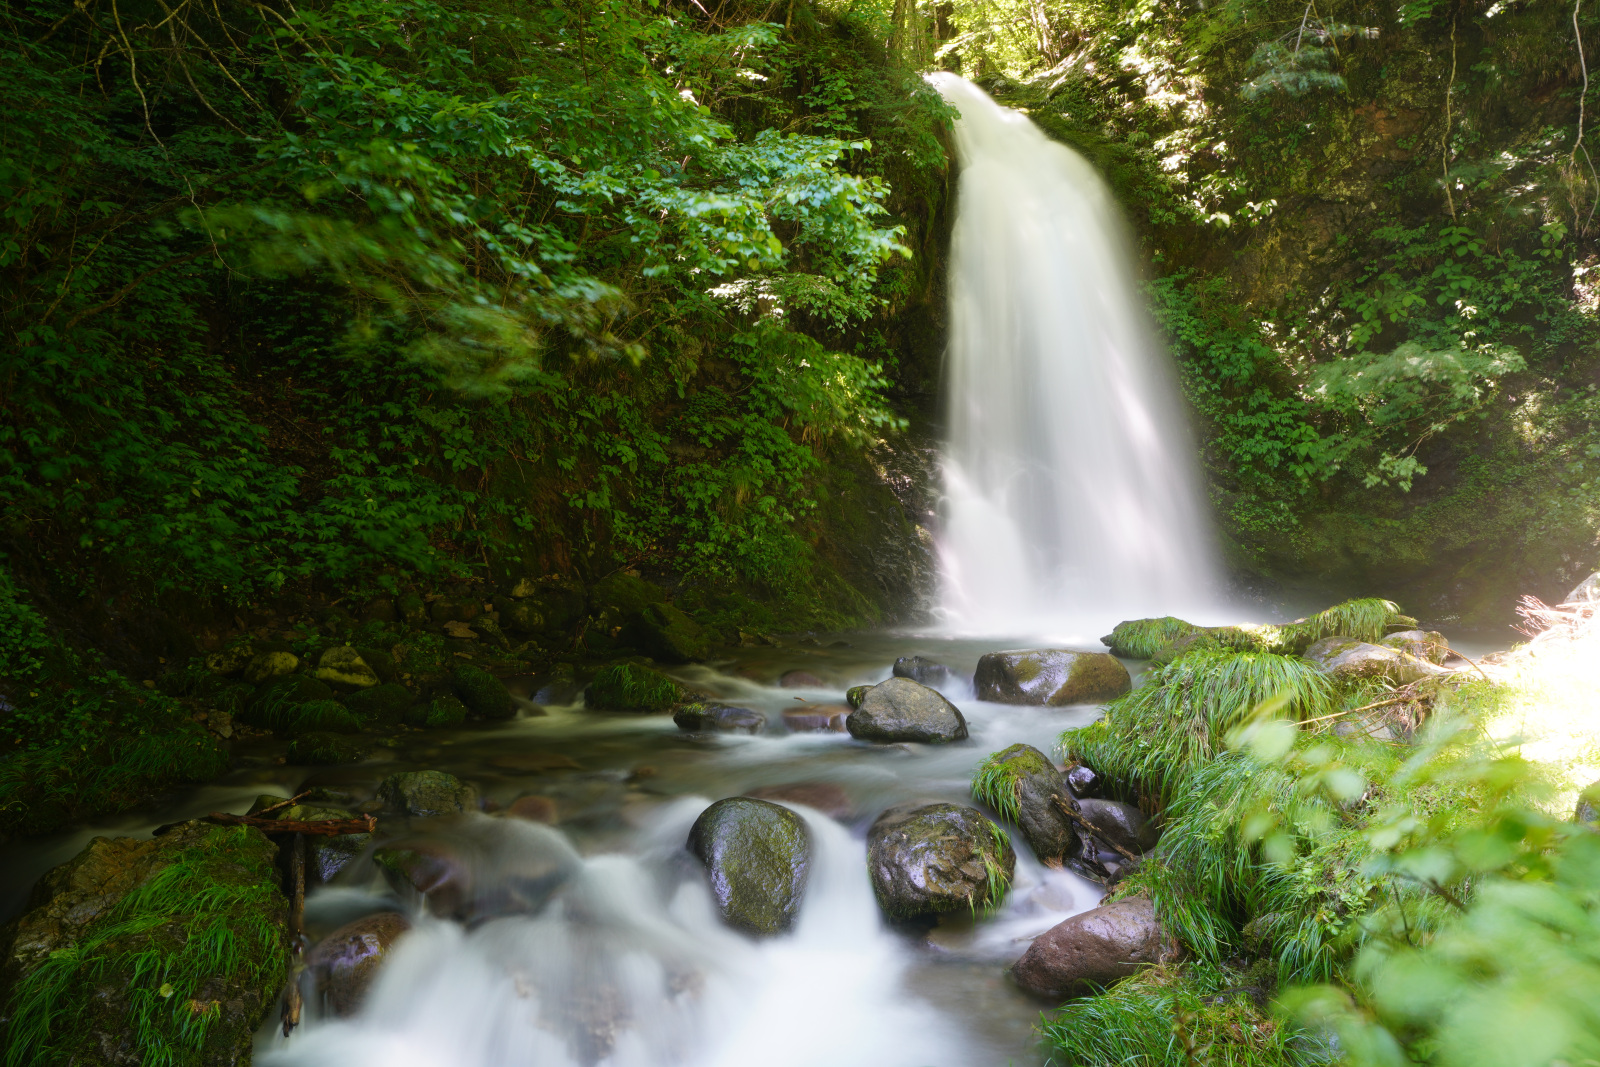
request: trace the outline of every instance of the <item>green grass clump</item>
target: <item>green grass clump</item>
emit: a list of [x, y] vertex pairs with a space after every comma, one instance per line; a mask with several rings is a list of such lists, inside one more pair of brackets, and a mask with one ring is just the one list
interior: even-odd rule
[[245, 1049], [284, 979], [287, 952], [284, 898], [274, 879], [275, 847], [258, 831], [243, 827], [209, 829], [197, 840], [176, 851], [170, 862], [87, 927], [75, 943], [55, 950], [13, 986], [4, 1051], [4, 1067], [44, 1067], [106, 1060], [95, 1039], [104, 1035], [125, 1035], [129, 1054], [142, 1063], [188, 1067], [207, 1062], [231, 1062], [239, 1046]]
[[971, 784], [971, 794], [975, 800], [987, 805], [1008, 821], [1017, 822], [1020, 804], [1017, 779], [1004, 758], [1005, 752], [991, 754], [980, 763], [974, 772]]
[[648, 712], [665, 712], [688, 695], [679, 684], [660, 672], [633, 663], [617, 663], [600, 670], [586, 689], [584, 697], [586, 707], [597, 710]]
[[1272, 642], [1274, 650], [1299, 654], [1316, 641], [1328, 636], [1343, 636], [1370, 643], [1379, 641], [1392, 625], [1416, 626], [1418, 620], [1401, 614], [1399, 606], [1393, 602], [1377, 598], [1364, 598], [1343, 602], [1298, 622], [1276, 628]]
[[1142, 686], [1108, 704], [1105, 717], [1088, 727], [1065, 732], [1061, 739], [1062, 750], [1123, 787], [1164, 799], [1174, 795], [1188, 769], [1221, 752], [1227, 732], [1258, 712], [1298, 720], [1320, 717], [1333, 711], [1336, 696], [1327, 678], [1299, 658], [1261, 652], [1237, 652], [1200, 648], [1153, 672]]
[[300, 765], [343, 765], [357, 763], [364, 759], [369, 748], [358, 739], [345, 734], [323, 731], [314, 731], [295, 738], [288, 747], [287, 758], [290, 763]]
[[1259, 987], [1253, 977], [1199, 963], [1177, 968], [1150, 968], [1120, 983], [1106, 993], [1072, 1001], [1044, 1017], [1041, 1028], [1050, 1053], [1048, 1067], [1192, 1067], [1199, 1063], [1217, 1067], [1309, 1067], [1332, 1060], [1331, 1051], [1307, 1039], [1310, 1035], [1270, 1018], [1253, 1001], [1248, 990]]
[[1133, 620], [1121, 622], [1102, 641], [1115, 655], [1143, 659], [1149, 659], [1177, 639], [1199, 631], [1201, 627], [1175, 617]]
[[279, 736], [292, 738], [315, 732], [356, 733], [362, 729], [362, 720], [360, 716], [342, 704], [332, 700], [318, 700], [302, 703], [284, 703], [272, 705], [263, 716], [262, 724]]

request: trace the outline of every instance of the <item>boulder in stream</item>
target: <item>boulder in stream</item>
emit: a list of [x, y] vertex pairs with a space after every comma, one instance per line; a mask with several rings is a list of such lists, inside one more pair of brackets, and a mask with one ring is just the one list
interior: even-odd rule
[[1007, 650], [987, 654], [979, 660], [974, 681], [978, 699], [1000, 703], [1051, 706], [1104, 702], [1129, 691], [1131, 680], [1126, 668], [1109, 653], [1064, 649]]
[[1015, 870], [1016, 855], [1005, 832], [976, 808], [915, 801], [889, 808], [874, 821], [867, 834], [869, 876], [880, 908], [892, 919], [907, 919], [953, 911], [974, 910], [998, 904], [1008, 889]]
[[862, 698], [860, 706], [847, 717], [845, 726], [853, 737], [869, 741], [943, 743], [965, 739], [968, 735], [967, 725], [960, 711], [937, 691], [908, 678], [896, 677], [869, 688]]
[[911, 656], [898, 658], [892, 666], [892, 676], [908, 678], [941, 691], [956, 682], [955, 672], [945, 665], [921, 656]]
[[1162, 929], [1150, 899], [1138, 895], [1073, 916], [1036, 938], [1011, 971], [1016, 983], [1030, 993], [1054, 1001], [1085, 995], [1130, 975], [1143, 966], [1174, 961], [1182, 954], [1178, 943]]
[[691, 696], [681, 685], [662, 673], [636, 663], [622, 662], [602, 668], [594, 677], [584, 691], [585, 707], [594, 710], [621, 711], [646, 713], [665, 712]]
[[[33, 889], [25, 913], [0, 930], [0, 1004], [5, 1005], [8, 1052], [17, 1063], [138, 1064], [150, 1055], [132, 1021], [135, 1011], [146, 1012], [148, 1030], [177, 1045], [183, 1017], [135, 1002], [155, 971], [185, 1005], [209, 1014], [203, 1064], [248, 1063], [255, 1033], [276, 1001], [288, 946], [287, 902], [278, 884], [277, 847], [258, 829], [192, 821], [171, 826], [157, 837], [94, 837], [76, 857], [46, 873]], [[56, 1000], [19, 998], [19, 987], [49, 961], [57, 970], [49, 976]], [[226, 969], [208, 965], [207, 953], [226, 950], [238, 963]], [[136, 893], [154, 887], [159, 877], [161, 888], [142, 899]]]
[[658, 660], [667, 663], [686, 663], [705, 659], [710, 653], [713, 642], [701, 626], [681, 610], [667, 603], [650, 603], [641, 608], [625, 627], [623, 636], [627, 643], [639, 648]]
[[1147, 852], [1158, 842], [1161, 829], [1134, 805], [1110, 799], [1083, 799], [1078, 802], [1079, 813], [1103, 840], [1135, 854]]
[[1060, 808], [1062, 804], [1075, 811], [1078, 805], [1061, 773], [1046, 755], [1034, 747], [1019, 743], [989, 757], [982, 764], [973, 784], [974, 795], [1017, 824], [1029, 846], [1041, 863], [1056, 866], [1078, 850], [1079, 838], [1076, 822]]
[[789, 809], [765, 800], [745, 797], [724, 798], [704, 810], [691, 829], [687, 845], [708, 870], [713, 898], [727, 925], [758, 936], [776, 935], [792, 928], [798, 915], [810, 868], [810, 839], [803, 820]]
[[500, 680], [488, 672], [476, 667], [462, 666], [453, 671], [449, 680], [451, 690], [472, 715], [489, 720], [504, 720], [513, 718], [516, 713], [516, 706], [508, 690]]
[[767, 723], [766, 717], [753, 709], [732, 706], [713, 701], [693, 701], [676, 706], [674, 710], [674, 722], [681, 729], [693, 732], [739, 732], [757, 735], [765, 730]]
[[780, 714], [784, 726], [791, 732], [845, 732], [847, 719], [853, 711], [849, 706], [836, 704], [811, 704], [807, 703], [784, 709]]
[[1082, 764], [1073, 764], [1065, 770], [1064, 777], [1074, 796], [1080, 799], [1098, 797], [1102, 789], [1102, 779], [1092, 768]]
[[476, 808], [476, 795], [474, 789], [448, 773], [432, 770], [399, 773], [388, 777], [378, 787], [377, 795], [388, 810], [411, 816], [433, 816], [459, 813]]
[[1443, 669], [1402, 651], [1341, 636], [1331, 636], [1315, 641], [1305, 649], [1302, 657], [1338, 684], [1369, 680], [1382, 680], [1397, 684], [1407, 684], [1450, 673]]
[[377, 686], [381, 681], [380, 677], [355, 648], [345, 645], [330, 648], [323, 652], [319, 659], [315, 675], [317, 679], [342, 692]]
[[382, 962], [392, 948], [411, 928], [410, 920], [399, 912], [381, 912], [358, 919], [335, 930], [316, 944], [307, 955], [306, 964], [329, 1008], [336, 1016], [350, 1016], [359, 1008]]

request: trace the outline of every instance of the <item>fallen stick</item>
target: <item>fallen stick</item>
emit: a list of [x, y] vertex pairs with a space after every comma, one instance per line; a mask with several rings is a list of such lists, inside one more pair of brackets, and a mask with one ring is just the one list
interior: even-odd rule
[[1061, 812], [1066, 815], [1097, 840], [1103, 842], [1120, 854], [1130, 862], [1138, 863], [1141, 858], [1112, 841], [1090, 823], [1078, 812], [1074, 810], [1057, 794], [1052, 794], [1051, 798]]
[[337, 836], [346, 834], [374, 832], [377, 822], [371, 814], [348, 819], [336, 819], [313, 821], [278, 820], [253, 816], [244, 816], [225, 813], [212, 813], [202, 817], [204, 820], [224, 825], [243, 825], [257, 827], [268, 833], [292, 833], [325, 836]]

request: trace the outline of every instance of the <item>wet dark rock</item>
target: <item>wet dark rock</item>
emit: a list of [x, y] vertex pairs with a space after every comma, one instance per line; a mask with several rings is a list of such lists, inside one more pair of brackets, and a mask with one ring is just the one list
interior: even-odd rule
[[804, 704], [782, 710], [781, 718], [785, 727], [791, 732], [845, 732], [847, 719], [853, 710], [847, 706], [835, 704]]
[[1181, 955], [1177, 942], [1161, 928], [1149, 898], [1133, 897], [1071, 917], [1035, 939], [1013, 969], [1013, 977], [1022, 988], [1035, 995], [1056, 1001], [1092, 993], [1096, 987], [1111, 984], [1136, 972], [1141, 966], [1174, 961]]
[[363, 720], [370, 723], [395, 724], [401, 722], [415, 698], [414, 694], [402, 685], [394, 683], [386, 683], [353, 693], [343, 698], [343, 703]]
[[765, 730], [767, 723], [766, 717], [753, 709], [731, 706], [711, 701], [695, 701], [679, 705], [674, 711], [674, 721], [682, 730], [709, 732], [713, 731], [758, 734]]
[[746, 796], [771, 801], [803, 805], [836, 819], [845, 820], [854, 816], [855, 807], [847, 792], [834, 783], [795, 783], [758, 787], [747, 791]]
[[1029, 846], [1042, 864], [1057, 865], [1078, 850], [1078, 832], [1075, 822], [1057, 805], [1057, 797], [1070, 808], [1076, 809], [1078, 803], [1073, 797], [1062, 774], [1045, 754], [1027, 744], [1015, 744], [992, 757], [992, 764], [1015, 790], [1017, 824]]
[[388, 777], [379, 786], [377, 794], [388, 810], [411, 816], [432, 816], [458, 813], [476, 807], [476, 795], [473, 789], [452, 775], [440, 771], [426, 770], [399, 773]]
[[292, 674], [299, 667], [299, 658], [289, 651], [264, 651], [254, 655], [243, 668], [242, 674], [245, 681], [251, 684], [261, 684], [278, 677]]
[[1379, 643], [1383, 647], [1404, 653], [1426, 662], [1437, 665], [1442, 664], [1449, 654], [1448, 642], [1441, 633], [1421, 630], [1406, 630], [1386, 635]]
[[434, 839], [417, 839], [382, 846], [374, 851], [372, 859], [392, 887], [403, 895], [408, 889], [426, 898], [429, 909], [433, 914], [444, 916], [464, 914], [472, 896], [471, 868], [458, 845]]
[[[279, 989], [260, 980], [274, 971], [287, 936], [287, 903], [277, 883], [277, 847], [255, 827], [224, 831], [206, 822], [179, 823], [157, 837], [94, 838], [72, 859], [46, 873], [33, 888], [25, 913], [0, 930], [0, 1004], [4, 1004], [9, 1039], [21, 1038], [19, 1022], [44, 1022], [11, 998], [15, 987], [58, 953], [69, 953], [97, 923], [126, 905], [135, 909], [103, 966], [71, 967], [58, 992], [75, 1011], [71, 1028], [55, 1023], [44, 1035], [50, 1054], [17, 1041], [8, 1047], [20, 1063], [56, 1063], [133, 1065], [149, 1061], [130, 1022], [139, 990], [148, 989], [148, 975], [137, 975], [127, 961], [136, 959], [160, 969], [175, 959], [186, 929], [214, 923], [272, 931], [270, 958], [252, 956], [264, 943], [250, 936], [237, 939], [240, 967], [206, 972], [178, 963], [182, 979], [199, 980], [191, 999], [211, 1013], [202, 1063], [221, 1066], [248, 1062], [255, 1032], [274, 1003]], [[182, 900], [174, 910], [155, 912], [129, 899], [180, 858], [184, 856], [186, 885], [203, 891]], [[243, 900], [234, 890], [242, 885], [252, 888]]]
[[625, 635], [628, 644], [639, 648], [660, 661], [668, 663], [686, 663], [705, 659], [711, 652], [712, 640], [699, 624], [678, 608], [666, 603], [646, 604], [629, 623]]
[[898, 658], [892, 667], [892, 676], [911, 679], [925, 685], [942, 690], [956, 681], [956, 675], [949, 667], [921, 656], [912, 656]]
[[1340, 636], [1322, 638], [1311, 644], [1303, 654], [1303, 658], [1340, 684], [1366, 680], [1383, 680], [1398, 684], [1406, 684], [1449, 673], [1425, 661], [1401, 651]]
[[516, 599], [508, 597], [495, 597], [492, 603], [500, 618], [500, 627], [507, 632], [524, 636], [533, 636], [543, 633], [547, 627], [547, 621], [539, 603], [532, 599]]
[[1073, 794], [1080, 799], [1100, 796], [1102, 789], [1102, 780], [1094, 770], [1082, 764], [1074, 764], [1065, 771], [1064, 777]]
[[1058, 649], [1004, 651], [987, 654], [980, 659], [974, 681], [979, 700], [1011, 704], [1056, 706], [1107, 701], [1131, 690], [1131, 680], [1125, 667], [1113, 656], [1108, 653]]
[[382, 912], [358, 919], [335, 930], [316, 944], [307, 955], [306, 964], [330, 1010], [337, 1016], [350, 1016], [359, 1008], [381, 964], [391, 950], [411, 928], [410, 919], [398, 912]]
[[307, 835], [306, 840], [308, 870], [313, 880], [326, 884], [355, 860], [370, 843], [372, 835], [367, 833], [359, 833], [333, 836]]
[[870, 686], [862, 685], [851, 687], [846, 691], [846, 702], [852, 710], [859, 708], [864, 697]]
[[786, 672], [779, 678], [779, 686], [783, 688], [812, 688], [823, 687], [826, 683], [812, 672], [797, 669]]
[[358, 689], [369, 688], [380, 684], [380, 677], [355, 648], [346, 644], [327, 649], [319, 656], [315, 677], [340, 692], [351, 692]]
[[873, 823], [867, 834], [869, 874], [877, 901], [886, 915], [899, 920], [997, 904], [1014, 875], [1016, 857], [1004, 832], [976, 808], [914, 801], [885, 810]]
[[774, 803], [744, 796], [720, 800], [705, 810], [692, 826], [686, 846], [704, 863], [709, 874], [712, 894], [725, 922], [732, 927], [760, 936], [768, 936], [788, 931], [797, 919], [809, 872], [810, 842], [804, 822], [795, 813]]
[[371, 751], [370, 743], [357, 736], [329, 731], [313, 731], [295, 738], [290, 742], [286, 755], [288, 762], [297, 765], [346, 765], [362, 762]]
[[891, 742], [913, 741], [931, 743], [943, 743], [965, 739], [968, 735], [967, 725], [959, 710], [935, 690], [907, 678], [892, 678], [869, 689], [863, 696], [861, 705], [847, 717], [846, 726], [853, 737], [864, 740]]
[[1083, 799], [1078, 804], [1080, 814], [1106, 842], [1136, 854], [1147, 852], [1156, 845], [1160, 835], [1160, 829], [1132, 804], [1106, 799]]
[[491, 674], [479, 668], [467, 666], [457, 668], [450, 677], [450, 689], [472, 715], [491, 720], [501, 720], [513, 718], [516, 712], [515, 704], [504, 684]]

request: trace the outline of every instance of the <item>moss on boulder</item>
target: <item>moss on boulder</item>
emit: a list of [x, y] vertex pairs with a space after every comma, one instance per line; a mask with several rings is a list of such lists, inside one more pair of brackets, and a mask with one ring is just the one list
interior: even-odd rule
[[791, 929], [798, 915], [809, 872], [810, 840], [804, 822], [790, 810], [768, 801], [738, 796], [715, 802], [699, 816], [690, 831], [687, 846], [708, 870], [712, 895], [725, 922], [738, 929], [760, 936], [771, 936]]
[[503, 683], [493, 675], [483, 669], [468, 666], [457, 668], [450, 677], [450, 686], [453, 693], [472, 715], [491, 720], [503, 720], [513, 718], [516, 713], [516, 707], [511, 695]]
[[634, 663], [617, 663], [599, 670], [584, 692], [585, 707], [596, 710], [625, 711], [651, 713], [668, 711], [675, 705], [689, 698], [690, 694], [674, 680], [658, 671]]

